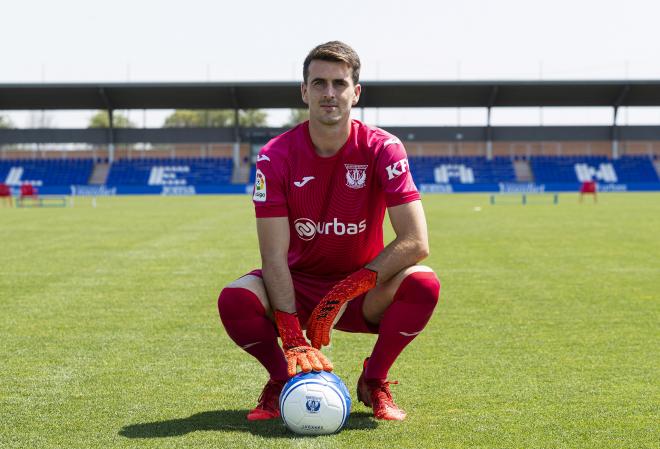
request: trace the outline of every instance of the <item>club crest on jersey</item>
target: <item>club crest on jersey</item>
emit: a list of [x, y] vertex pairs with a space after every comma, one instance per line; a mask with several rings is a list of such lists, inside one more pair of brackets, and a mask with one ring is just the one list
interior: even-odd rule
[[266, 202], [266, 180], [265, 176], [262, 171], [258, 169], [256, 170], [255, 183], [254, 188], [253, 201], [260, 202]]
[[344, 164], [347, 170], [346, 175], [346, 185], [350, 188], [355, 189], [359, 189], [365, 187], [366, 183], [366, 169], [369, 167], [366, 165]]

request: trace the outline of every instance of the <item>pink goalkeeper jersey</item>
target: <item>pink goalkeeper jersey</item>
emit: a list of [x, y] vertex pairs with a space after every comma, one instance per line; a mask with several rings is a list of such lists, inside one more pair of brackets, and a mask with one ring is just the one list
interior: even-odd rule
[[308, 121], [269, 141], [258, 155], [253, 199], [257, 217], [288, 217], [290, 226], [290, 242], [288, 254], [288, 262], [290, 270], [311, 275], [339, 278], [362, 267], [375, 258], [383, 248], [383, 222], [386, 208], [421, 199], [410, 173], [405, 149], [399, 139], [381, 129], [369, 126], [353, 119], [349, 140], [333, 157], [322, 157], [316, 154], [309, 133]]

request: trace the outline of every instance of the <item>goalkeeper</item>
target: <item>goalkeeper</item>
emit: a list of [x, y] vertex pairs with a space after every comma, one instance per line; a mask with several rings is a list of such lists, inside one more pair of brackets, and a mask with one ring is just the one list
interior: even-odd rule
[[[354, 50], [341, 42], [333, 41], [318, 46], [309, 53], [303, 64], [302, 98], [309, 108], [309, 120], [271, 140], [259, 153], [253, 194], [262, 267], [236, 280], [222, 290], [218, 300], [218, 308], [223, 325], [234, 342], [258, 360], [270, 375], [256, 406], [248, 415], [249, 420], [273, 419], [279, 416], [278, 398], [285, 381], [299, 370], [332, 370], [332, 364], [320, 349], [330, 343], [332, 329], [353, 332], [378, 334], [377, 342], [362, 365], [363, 370], [358, 382], [358, 399], [373, 409], [376, 419], [403, 420], [407, 414], [394, 403], [387, 378], [388, 371], [404, 348], [424, 329], [438, 301], [440, 284], [432, 269], [418, 264], [429, 252], [426, 221], [418, 192], [411, 176], [404, 147], [394, 135], [350, 118], [351, 108], [357, 104], [361, 93], [359, 81], [360, 61]], [[387, 246], [383, 246], [383, 223], [386, 209], [396, 236]]]

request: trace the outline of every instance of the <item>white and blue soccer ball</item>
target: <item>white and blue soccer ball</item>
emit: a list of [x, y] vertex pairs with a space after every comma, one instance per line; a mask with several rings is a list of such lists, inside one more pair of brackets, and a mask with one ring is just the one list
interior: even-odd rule
[[331, 372], [321, 371], [314, 371], [307, 373], [300, 373], [290, 379], [284, 386], [279, 399], [281, 416], [286, 426], [295, 433], [309, 435], [331, 434], [339, 431], [347, 421], [351, 407], [351, 400], [349, 392], [340, 378]]

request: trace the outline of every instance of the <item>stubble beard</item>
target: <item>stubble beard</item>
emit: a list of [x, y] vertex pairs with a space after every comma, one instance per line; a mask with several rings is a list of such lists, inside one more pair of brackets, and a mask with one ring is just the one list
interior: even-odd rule
[[321, 110], [317, 117], [317, 122], [325, 126], [333, 127], [346, 121], [346, 117], [350, 115], [350, 113], [347, 113], [346, 116], [339, 109], [330, 114], [323, 113], [323, 109], [321, 106]]

